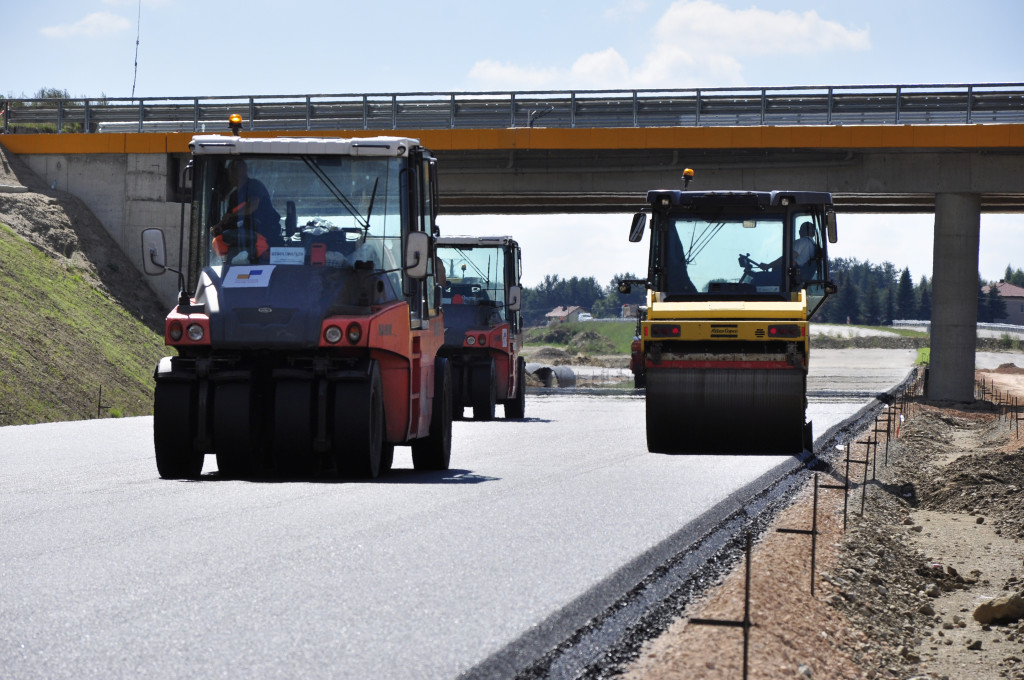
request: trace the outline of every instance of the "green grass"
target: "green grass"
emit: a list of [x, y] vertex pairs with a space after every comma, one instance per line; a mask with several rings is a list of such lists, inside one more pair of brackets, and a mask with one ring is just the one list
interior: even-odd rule
[[598, 354], [628, 354], [636, 326], [635, 320], [609, 321], [565, 322], [543, 327], [529, 328], [525, 330], [524, 341], [527, 347], [548, 346], [558, 347], [573, 353]]
[[890, 326], [871, 326], [865, 325], [863, 326], [856, 326], [856, 327], [879, 331], [883, 331], [897, 335], [901, 337], [916, 338], [925, 338], [929, 336], [928, 332]]
[[917, 356], [915, 361], [915, 365], [928, 365], [930, 362], [930, 347], [926, 347], [924, 348], [919, 348], [917, 351]]
[[165, 352], [163, 338], [87, 282], [82, 272], [54, 260], [0, 223], [0, 403], [0, 424], [22, 424], [96, 417], [101, 385], [106, 414], [116, 412], [127, 417], [152, 413], [153, 368]]

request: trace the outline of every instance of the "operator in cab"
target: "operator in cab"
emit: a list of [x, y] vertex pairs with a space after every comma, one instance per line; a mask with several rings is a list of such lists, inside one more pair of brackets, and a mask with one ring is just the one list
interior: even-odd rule
[[270, 247], [282, 245], [280, 215], [273, 206], [269, 191], [261, 181], [249, 177], [247, 163], [239, 158], [229, 163], [227, 175], [232, 187], [227, 198], [227, 209], [221, 219], [211, 229], [214, 250], [232, 264], [247, 264], [267, 261]]

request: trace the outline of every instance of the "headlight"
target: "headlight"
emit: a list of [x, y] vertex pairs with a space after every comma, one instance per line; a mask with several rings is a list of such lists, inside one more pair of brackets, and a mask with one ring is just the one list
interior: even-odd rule
[[362, 332], [361, 327], [357, 322], [351, 322], [346, 329], [347, 340], [352, 344], [356, 344], [360, 341]]
[[324, 335], [326, 341], [331, 344], [335, 344], [340, 341], [342, 334], [341, 330], [338, 326], [331, 325], [325, 330]]
[[176, 322], [172, 322], [169, 327], [168, 332], [169, 337], [174, 341], [178, 341], [182, 338], [183, 334], [183, 329], [180, 323]]
[[204, 336], [204, 330], [202, 326], [198, 324], [190, 324], [187, 329], [187, 333], [190, 340], [197, 342], [202, 340]]
[[487, 340], [486, 336], [481, 334], [479, 337], [479, 344], [482, 346], [487, 344]]
[[475, 345], [476, 341], [475, 337], [471, 335], [470, 335], [466, 337], [466, 343], [469, 345]]

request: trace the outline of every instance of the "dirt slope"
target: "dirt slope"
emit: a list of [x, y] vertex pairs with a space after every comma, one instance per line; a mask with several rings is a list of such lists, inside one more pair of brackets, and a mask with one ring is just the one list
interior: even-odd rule
[[[889, 441], [888, 466], [884, 462], [884, 434], [872, 466], [862, 518], [860, 488], [850, 493], [847, 530], [843, 530], [843, 492], [819, 489], [816, 594], [810, 595], [810, 538], [775, 532], [779, 528], [810, 528], [812, 515], [810, 488], [757, 544], [752, 555], [749, 678], [946, 678], [950, 680], [1024, 680], [1024, 618], [984, 624], [973, 617], [980, 604], [1016, 594], [1024, 598], [1024, 433], [991, 402], [980, 401], [968, 408], [919, 402], [911, 409], [898, 437]], [[689, 624], [689, 618], [743, 619], [744, 571], [738, 568], [700, 601], [690, 606], [663, 636], [648, 643], [634, 663], [622, 673], [632, 680], [660, 680], [670, 678], [742, 678], [742, 630]], [[1024, 383], [1013, 366], [978, 375], [1024, 401]], [[841, 483], [845, 464], [837, 464], [831, 473], [819, 475], [820, 484]], [[868, 445], [855, 446], [850, 458], [867, 458]], [[865, 441], [872, 434], [864, 431], [853, 441]]]

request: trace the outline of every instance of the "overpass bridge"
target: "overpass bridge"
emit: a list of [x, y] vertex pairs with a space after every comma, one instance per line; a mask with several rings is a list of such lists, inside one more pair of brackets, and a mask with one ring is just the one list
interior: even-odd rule
[[[641, 208], [648, 188], [677, 187], [683, 167], [696, 167], [701, 189], [797, 188], [832, 192], [839, 212], [935, 212], [930, 396], [965, 401], [972, 400], [980, 213], [1024, 211], [1024, 83], [659, 90], [415, 93], [119, 99], [16, 99], [0, 101], [4, 133], [0, 142], [53, 185], [84, 199], [127, 253], [136, 253], [141, 229], [152, 226], [176, 228], [180, 212], [176, 178], [186, 156], [192, 133], [226, 132], [229, 113], [243, 114], [245, 136], [363, 136], [392, 133], [418, 138], [440, 158], [443, 214], [615, 213]], [[173, 301], [175, 282], [168, 275], [155, 286], [163, 298]]]

